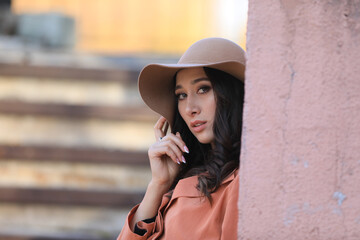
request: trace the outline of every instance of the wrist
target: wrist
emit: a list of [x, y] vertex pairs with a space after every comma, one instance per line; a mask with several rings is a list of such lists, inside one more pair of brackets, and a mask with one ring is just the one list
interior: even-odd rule
[[149, 182], [148, 186], [148, 190], [150, 190], [154, 192], [158, 193], [162, 195], [165, 194], [170, 188], [171, 186], [172, 185], [167, 182], [165, 182], [157, 181], [153, 179]]

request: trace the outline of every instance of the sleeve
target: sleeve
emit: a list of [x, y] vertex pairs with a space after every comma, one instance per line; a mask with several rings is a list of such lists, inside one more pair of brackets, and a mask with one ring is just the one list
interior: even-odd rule
[[139, 229], [138, 230], [140, 234], [137, 234], [137, 231], [134, 232], [131, 230], [130, 223], [139, 205], [136, 205], [129, 213], [123, 228], [120, 234], [117, 239], [118, 240], [146, 240], [151, 235], [155, 225], [155, 222], [150, 219], [138, 222], [136, 225], [135, 229]]
[[145, 240], [150, 238], [154, 239], [158, 237], [162, 234], [164, 230], [163, 221], [163, 212], [170, 200], [168, 194], [165, 194], [162, 199], [162, 201], [156, 217], [137, 222], [135, 228], [135, 232], [132, 231], [130, 225], [129, 225], [137, 210], [139, 206], [139, 204], [134, 207], [129, 213], [123, 228], [117, 239], [118, 240]]
[[[140, 228], [138, 224], [135, 224], [134, 233], [135, 233], [142, 236], [146, 233], [146, 229], [144, 229]], [[147, 219], [140, 221], [148, 224], [154, 222], [155, 222], [156, 216], [155, 217]]]
[[228, 195], [228, 199], [226, 205], [223, 222], [222, 225], [222, 229], [221, 240], [237, 240], [238, 214], [239, 216], [238, 209], [238, 205], [239, 183], [239, 175], [237, 175], [233, 180], [230, 187], [229, 188], [227, 193]]

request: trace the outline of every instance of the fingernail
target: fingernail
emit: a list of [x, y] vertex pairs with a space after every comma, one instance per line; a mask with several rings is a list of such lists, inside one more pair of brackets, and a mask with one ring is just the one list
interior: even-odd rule
[[183, 155], [182, 158], [182, 162], [185, 163], [186, 163], [186, 161]]
[[176, 158], [177, 164], [180, 164], [180, 162], [178, 158]]
[[184, 146], [184, 151], [187, 153], [189, 153], [189, 148], [188, 150], [187, 146]]

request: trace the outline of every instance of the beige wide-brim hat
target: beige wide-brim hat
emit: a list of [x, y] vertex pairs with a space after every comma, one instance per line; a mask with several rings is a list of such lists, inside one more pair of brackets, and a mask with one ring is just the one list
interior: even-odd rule
[[138, 85], [141, 96], [145, 103], [153, 110], [166, 118], [172, 128], [173, 124], [174, 110], [175, 105], [174, 82], [174, 76], [180, 69], [196, 67], [209, 67], [226, 72], [244, 82], [245, 60], [245, 52], [240, 46], [229, 40], [221, 38], [207, 38], [198, 41], [189, 47], [187, 51], [181, 57], [177, 64], [150, 64], [144, 67], [140, 73], [138, 80]]

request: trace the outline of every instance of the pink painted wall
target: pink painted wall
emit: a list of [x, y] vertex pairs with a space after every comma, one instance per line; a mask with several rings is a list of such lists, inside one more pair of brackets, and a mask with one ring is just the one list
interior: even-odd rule
[[249, 5], [246, 84], [246, 98], [240, 170], [239, 225], [239, 239], [302, 239], [360, 239], [360, 0], [265, 0], [250, 0]]

